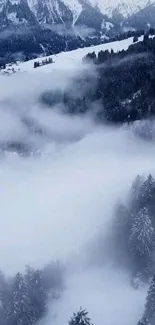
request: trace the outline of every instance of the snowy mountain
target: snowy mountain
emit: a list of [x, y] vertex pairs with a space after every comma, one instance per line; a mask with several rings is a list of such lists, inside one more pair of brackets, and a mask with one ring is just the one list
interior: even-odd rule
[[109, 0], [101, 1], [103, 0], [0, 0], [0, 28], [3, 29], [6, 27], [10, 27], [17, 26], [21, 25], [34, 27], [37, 24], [50, 27], [57, 24], [62, 25], [69, 27], [77, 25], [84, 25], [90, 28], [101, 30], [102, 22], [104, 19], [112, 21], [119, 17], [119, 20], [128, 18], [147, 8], [147, 9], [151, 6], [155, 6], [155, 0], [139, 0], [135, 1]]
[[103, 0], [105, 1], [99, 0], [91, 0], [91, 3], [94, 4], [98, 3], [97, 4], [103, 14], [105, 14], [109, 17], [111, 17], [117, 13], [118, 13], [124, 17], [125, 18], [137, 13], [138, 12], [151, 5], [155, 5], [155, 1], [153, 0]]
[[[82, 24], [94, 26], [94, 21], [101, 29], [101, 25], [104, 15], [97, 8], [90, 3], [85, 0], [74, 0], [70, 1], [64, 0], [0, 0], [0, 27], [2, 28], [12, 26], [18, 26], [19, 24], [30, 25], [32, 26], [36, 24], [42, 25], [46, 26], [46, 24], [51, 25], [60, 24], [70, 27], [76, 24]], [[92, 22], [87, 23], [91, 18]]]
[[81, 47], [98, 44], [101, 42], [101, 37], [105, 36], [113, 26], [112, 22], [105, 16], [96, 7], [92, 5], [86, 0], [4, 0], [0, 0], [0, 60], [5, 60], [6, 62], [15, 59], [19, 59], [21, 55], [32, 57], [37, 56], [40, 54], [51, 54], [60, 52], [66, 50], [72, 50]]
[[106, 1], [98, 0], [0, 0], [0, 60], [4, 59], [8, 61], [15, 59], [19, 59], [21, 55], [32, 57], [42, 54], [51, 54], [60, 52], [66, 50], [73, 50], [80, 47], [99, 44], [106, 39], [122, 33], [127, 30], [142, 29], [155, 26], [155, 0], [138, 0], [134, 2], [133, 0], [127, 1], [115, 0]]

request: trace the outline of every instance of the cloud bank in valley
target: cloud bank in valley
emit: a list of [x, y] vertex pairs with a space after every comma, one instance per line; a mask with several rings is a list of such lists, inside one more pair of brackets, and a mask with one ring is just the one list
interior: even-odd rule
[[[66, 284], [66, 289], [61, 298], [56, 304], [51, 306], [50, 311], [42, 322], [43, 325], [48, 325], [52, 322], [59, 325], [66, 323], [69, 316], [82, 305], [90, 310], [90, 314], [95, 325], [108, 325], [119, 324], [124, 325], [135, 324], [141, 315], [145, 298], [146, 288], [135, 291], [130, 285], [128, 275], [120, 270], [114, 270], [111, 264], [106, 266], [106, 259], [103, 267], [98, 267], [95, 260], [87, 269], [87, 252], [91, 257], [91, 252], [84, 249], [91, 249], [91, 242], [102, 232], [103, 239], [107, 234], [109, 222], [112, 218], [113, 210], [117, 200], [125, 198], [134, 177], [138, 174], [154, 173], [155, 158], [153, 153], [154, 143], [149, 143], [139, 138], [128, 128], [101, 126], [95, 124], [90, 116], [77, 116], [73, 117], [60, 113], [59, 109], [44, 108], [37, 100], [43, 91], [59, 88], [71, 87], [74, 74], [79, 72], [71, 70], [67, 74], [59, 71], [52, 74], [17, 74], [8, 78], [1, 77], [2, 85], [0, 92], [0, 134], [1, 144], [11, 142], [24, 144], [33, 154], [22, 156], [7, 150], [1, 152], [0, 171], [0, 254], [1, 268], [9, 275], [21, 269], [27, 264], [38, 267], [43, 265], [52, 259], [58, 259], [69, 263], [70, 267], [67, 271]], [[104, 251], [99, 253], [106, 256], [106, 247]]]

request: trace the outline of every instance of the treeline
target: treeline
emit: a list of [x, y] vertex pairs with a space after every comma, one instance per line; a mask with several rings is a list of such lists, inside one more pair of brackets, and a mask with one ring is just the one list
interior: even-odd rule
[[[151, 39], [155, 37], [155, 29], [151, 29], [151, 32], [145, 33], [147, 34], [141, 34], [141, 32], [134, 32], [133, 35], [130, 36], [133, 37], [133, 42], [134, 46], [130, 45], [128, 49], [127, 50], [123, 50], [116, 52], [112, 51], [114, 50], [112, 48], [111, 51], [107, 50], [103, 51], [101, 50], [98, 54], [97, 56], [95, 52], [88, 53], [83, 59], [83, 63], [84, 62], [88, 63], [92, 61], [93, 63], [98, 64], [104, 63], [104, 62], [113, 60], [114, 58], [121, 59], [125, 57], [129, 54], [141, 53], [150, 51], [151, 52], [155, 53], [155, 50], [153, 45], [152, 42], [148, 42], [153, 40]], [[141, 43], [140, 41], [138, 45], [134, 44], [137, 43], [139, 39], [140, 35], [141, 36], [143, 35], [143, 40]], [[151, 37], [151, 38], [149, 37], [150, 35]]]
[[[34, 59], [37, 59], [38, 55], [48, 56], [51, 55], [66, 51], [71, 51], [80, 48], [88, 47], [106, 43], [123, 40], [132, 37], [139, 37], [146, 32], [143, 30], [130, 31], [122, 33], [123, 32], [117, 32], [114, 36], [108, 35], [110, 36], [102, 39], [100, 34], [93, 37], [88, 37], [82, 38], [78, 36], [64, 35], [59, 35], [49, 30], [34, 30], [34, 35], [28, 33], [24, 39], [19, 35], [11, 35], [11, 39], [0, 39], [0, 69], [4, 69], [6, 64], [12, 62], [16, 63], [16, 60], [21, 60], [26, 61]], [[155, 33], [155, 28], [151, 28], [147, 30], [147, 34], [154, 35]], [[44, 50], [43, 49], [40, 44], [43, 44]], [[20, 58], [18, 57], [18, 53], [20, 53]], [[17, 58], [15, 54], [15, 53], [17, 53]]]
[[95, 52], [89, 53], [83, 58], [83, 62], [91, 62], [91, 61], [96, 64], [109, 63], [113, 63], [114, 59], [122, 59], [129, 55], [133, 54], [137, 54], [149, 52], [155, 54], [154, 40], [155, 34], [154, 35], [151, 39], [148, 34], [146, 34], [143, 36], [143, 40], [140, 42], [138, 42], [138, 36], [134, 36], [133, 39], [133, 45], [130, 45], [128, 49], [127, 50], [123, 50], [116, 52], [112, 51], [114, 50], [112, 48], [111, 51], [107, 50], [103, 51], [101, 50], [96, 56]]
[[15, 276], [7, 279], [1, 271], [0, 276], [0, 325], [30, 325], [35, 324], [44, 316], [48, 309], [47, 304], [49, 298], [49, 294], [52, 294], [52, 298], [55, 299], [58, 297], [57, 294], [60, 293], [63, 287], [62, 271], [59, 265], [54, 263], [51, 263], [42, 270], [38, 269], [34, 269], [28, 266], [23, 273], [18, 272]]
[[[27, 61], [32, 59], [36, 59], [38, 55], [42, 55], [47, 56], [59, 53], [65, 51], [70, 51], [74, 50], [78, 48], [88, 47], [93, 45], [97, 45], [108, 42], [117, 40], [121, 40], [127, 38], [131, 36], [139, 35], [139, 36], [144, 34], [144, 30], [138, 31], [131, 31], [124, 33], [119, 33], [113, 37], [109, 37], [101, 40], [100, 34], [93, 38], [88, 37], [82, 38], [78, 36], [66, 35], [60, 35], [55, 33], [50, 30], [39, 30], [37, 29], [33, 31], [35, 33], [28, 33], [24, 38], [19, 35], [15, 34], [15, 33], [10, 36], [12, 38], [0, 39], [0, 69], [4, 67], [6, 63], [15, 62], [19, 59], [18, 54], [19, 52], [22, 60]], [[40, 44], [44, 45], [44, 51], [43, 49]]]

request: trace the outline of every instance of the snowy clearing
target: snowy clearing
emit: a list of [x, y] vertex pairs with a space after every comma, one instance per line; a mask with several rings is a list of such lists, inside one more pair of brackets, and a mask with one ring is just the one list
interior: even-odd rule
[[[48, 73], [56, 69], [57, 70], [67, 70], [74, 69], [78, 68], [81, 63], [83, 57], [90, 52], [91, 53], [95, 51], [96, 55], [99, 51], [104, 50], [102, 51], [109, 50], [113, 49], [115, 53], [121, 50], [127, 50], [129, 46], [133, 43], [133, 37], [129, 38], [124, 40], [112, 42], [95, 46], [88, 47], [75, 50], [67, 52], [63, 52], [58, 54], [45, 57], [41, 57], [25, 62], [17, 62], [17, 64], [9, 64], [5, 66], [7, 67], [0, 72], [3, 73], [24, 72], [32, 71], [37, 72], [43, 72]], [[38, 68], [34, 69], [34, 62], [40, 62], [45, 59], [51, 57], [52, 57], [54, 63], [42, 66]], [[142, 35], [140, 38], [139, 36], [139, 41], [142, 41], [143, 37]]]

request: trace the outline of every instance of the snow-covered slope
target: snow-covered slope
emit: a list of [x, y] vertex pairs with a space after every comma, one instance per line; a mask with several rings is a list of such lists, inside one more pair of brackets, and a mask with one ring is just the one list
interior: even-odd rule
[[[53, 69], [60, 70], [64, 70], [68, 71], [68, 69], [76, 69], [80, 67], [82, 63], [83, 58], [86, 54], [94, 52], [98, 55], [98, 52], [102, 50], [104, 51], [113, 49], [114, 52], [117, 52], [121, 50], [127, 50], [129, 46], [133, 43], [133, 37], [120, 41], [113, 42], [96, 46], [93, 46], [72, 51], [68, 52], [63, 52], [56, 55], [51, 56], [47, 57], [43, 57], [28, 61], [29, 62], [17, 62], [17, 64], [12, 64], [6, 65], [5, 69], [1, 70], [1, 74], [11, 74], [15, 72], [30, 72], [39, 73], [37, 72], [50, 73]], [[53, 61], [53, 63], [39, 67], [34, 69], [34, 62], [40, 62], [40, 63], [44, 60], [49, 59], [47, 58], [52, 57]], [[143, 37], [143, 36], [139, 38], [139, 41], [142, 41]]]

